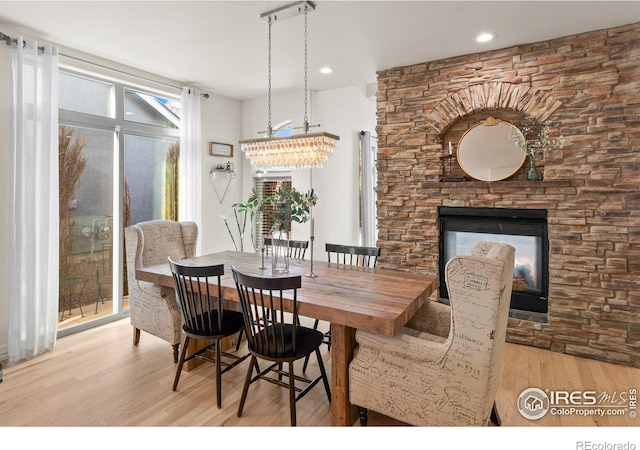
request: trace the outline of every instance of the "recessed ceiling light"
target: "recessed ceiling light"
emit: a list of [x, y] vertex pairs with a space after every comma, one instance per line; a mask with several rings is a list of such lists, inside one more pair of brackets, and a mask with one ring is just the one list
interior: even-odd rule
[[476, 37], [476, 41], [480, 43], [486, 42], [490, 41], [496, 37], [496, 33], [485, 32], [480, 34]]
[[333, 72], [333, 69], [331, 67], [325, 66], [320, 69], [320, 72], [324, 74], [329, 74]]

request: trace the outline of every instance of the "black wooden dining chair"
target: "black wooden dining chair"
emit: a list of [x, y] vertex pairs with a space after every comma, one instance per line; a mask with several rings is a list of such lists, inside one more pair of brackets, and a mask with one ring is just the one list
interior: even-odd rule
[[[297, 291], [301, 286], [301, 276], [291, 276], [279, 278], [266, 278], [256, 277], [241, 273], [232, 266], [232, 272], [237, 288], [243, 313], [249, 351], [251, 355], [251, 363], [248, 369], [237, 415], [242, 415], [249, 387], [253, 383], [262, 379], [283, 387], [288, 387], [289, 393], [291, 426], [296, 426], [296, 402], [302, 398], [319, 382], [323, 382], [329, 402], [331, 401], [330, 387], [319, 349], [323, 341], [323, 335], [320, 331], [300, 325], [298, 317]], [[294, 374], [294, 362], [306, 357], [315, 352], [321, 374], [312, 379]], [[254, 366], [258, 358], [273, 362], [269, 367], [252, 376]], [[288, 363], [288, 372], [283, 371], [283, 363]], [[288, 384], [282, 380], [283, 376], [288, 376]], [[269, 317], [268, 321], [260, 320], [260, 317]], [[285, 302], [292, 303], [288, 309]]]
[[[326, 243], [325, 247], [327, 254], [327, 259], [330, 264], [333, 263], [375, 268], [377, 264], [377, 260], [381, 253], [381, 248], [377, 247], [357, 246]], [[331, 331], [324, 332], [324, 338], [323, 342], [330, 350], [331, 344]], [[308, 357], [303, 364], [303, 372], [306, 371], [308, 363]], [[320, 321], [316, 319], [312, 328], [317, 329]]]
[[[216, 367], [216, 385], [217, 407], [221, 409], [221, 375], [248, 358], [249, 354], [240, 356], [221, 351], [220, 341], [224, 338], [238, 333], [238, 340], [241, 340], [244, 329], [244, 322], [242, 312], [223, 309], [220, 278], [224, 273], [224, 265], [192, 266], [181, 265], [168, 257], [172, 272], [178, 305], [183, 315], [184, 323], [182, 330], [184, 336], [184, 340], [172, 390], [176, 391], [184, 363], [194, 358], [214, 363]], [[191, 354], [187, 356], [190, 339], [202, 340], [208, 343], [205, 347], [198, 350], [192, 350]], [[211, 286], [214, 281], [217, 281], [215, 289]]]
[[[307, 250], [309, 245], [309, 241], [293, 240], [288, 240], [288, 257], [296, 259], [304, 259]], [[284, 245], [286, 241], [268, 237], [264, 239], [264, 244], [266, 251], [266, 255], [270, 255], [272, 251], [272, 247], [274, 244]]]
[[381, 253], [381, 248], [377, 247], [356, 246], [333, 244], [327, 243], [325, 246], [329, 263], [335, 262], [339, 264], [355, 265], [374, 268], [377, 264], [377, 260]]

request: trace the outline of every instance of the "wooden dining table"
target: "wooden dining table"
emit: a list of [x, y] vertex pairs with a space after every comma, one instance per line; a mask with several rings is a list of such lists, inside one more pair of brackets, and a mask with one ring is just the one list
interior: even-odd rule
[[[396, 335], [422, 305], [428, 302], [430, 296], [436, 288], [438, 281], [436, 277], [396, 270], [364, 267], [317, 261], [313, 265], [314, 277], [310, 277], [311, 271], [310, 261], [291, 259], [288, 274], [272, 273], [270, 260], [257, 253], [225, 251], [182, 260], [180, 264], [195, 265], [225, 264], [225, 274], [221, 280], [223, 299], [239, 302], [237, 290], [232, 276], [231, 267], [235, 267], [239, 272], [262, 277], [302, 276], [302, 285], [297, 298], [299, 315], [329, 322], [331, 327], [331, 403], [332, 425], [351, 425], [357, 420], [357, 410], [349, 402], [349, 378], [348, 369], [356, 345], [355, 338], [356, 329], [391, 336]], [[136, 269], [136, 279], [173, 288], [173, 280], [168, 263]]]

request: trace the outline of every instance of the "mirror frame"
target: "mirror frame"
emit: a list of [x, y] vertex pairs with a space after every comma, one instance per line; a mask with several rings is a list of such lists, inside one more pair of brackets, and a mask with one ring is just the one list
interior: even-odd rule
[[[522, 140], [524, 140], [524, 136], [519, 128], [513, 124], [509, 122], [489, 116], [488, 118], [470, 127], [460, 138], [457, 148], [457, 161], [464, 173], [476, 180], [485, 181], [498, 181], [503, 180], [512, 176], [522, 167], [526, 159], [526, 153], [514, 143], [507, 134], [504, 144], [502, 141], [502, 136], [498, 136], [494, 142], [499, 144], [498, 146], [489, 148], [483, 148], [482, 145], [495, 145], [490, 143], [473, 143], [468, 139], [474, 132], [485, 129], [480, 127], [486, 127], [507, 126], [512, 129], [508, 133], [516, 132], [520, 134]], [[476, 170], [472, 165], [479, 160], [487, 162], [498, 160], [502, 161], [506, 160], [510, 163], [504, 167], [500, 167], [501, 173], [494, 177], [490, 175], [493, 167], [489, 165]], [[463, 146], [465, 138], [467, 138], [467, 146]], [[490, 157], [487, 157], [487, 151], [491, 151]], [[488, 127], [487, 131], [492, 131]], [[488, 171], [489, 175], [485, 175]]]

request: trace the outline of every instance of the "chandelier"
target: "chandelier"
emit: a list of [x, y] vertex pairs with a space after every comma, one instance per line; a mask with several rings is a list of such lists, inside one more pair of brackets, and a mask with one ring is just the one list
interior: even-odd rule
[[[315, 5], [309, 1], [300, 1], [262, 14], [260, 18], [267, 19], [269, 28], [268, 39], [268, 122], [266, 137], [240, 141], [241, 149], [252, 165], [258, 170], [284, 170], [321, 168], [333, 152], [339, 137], [329, 133], [323, 132], [309, 133], [309, 129], [320, 125], [309, 125], [307, 110], [308, 110], [308, 72], [307, 15], [309, 10], [314, 11]], [[295, 16], [304, 13], [304, 112], [303, 133], [285, 137], [274, 137], [271, 119], [271, 27], [273, 22]]]

